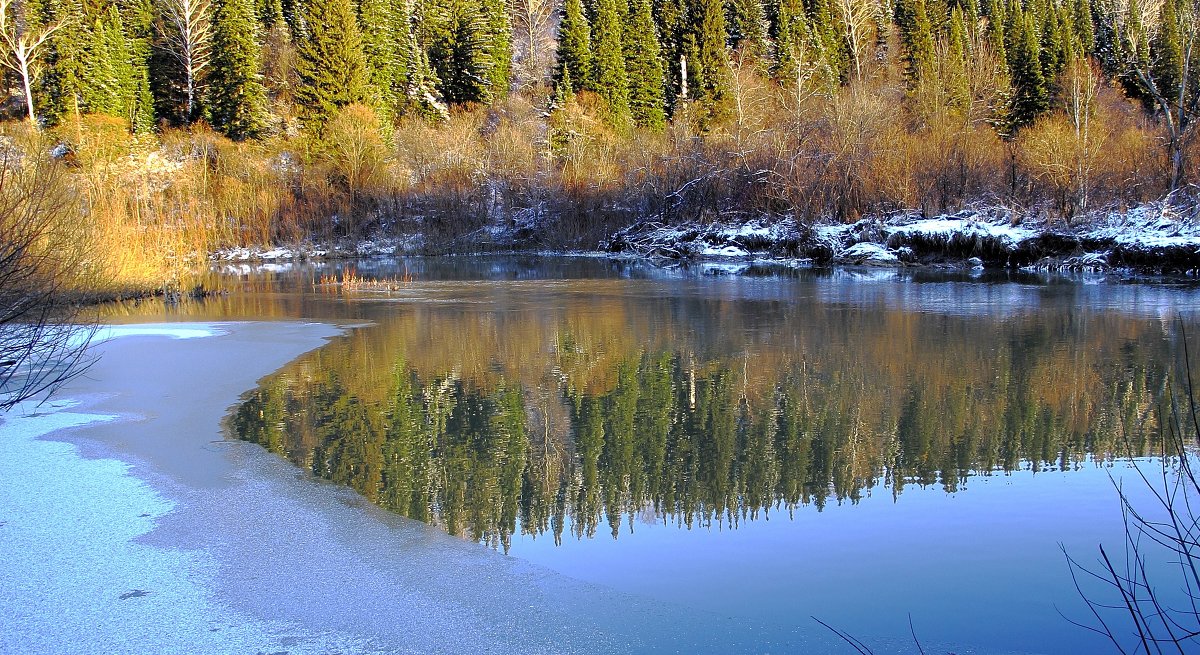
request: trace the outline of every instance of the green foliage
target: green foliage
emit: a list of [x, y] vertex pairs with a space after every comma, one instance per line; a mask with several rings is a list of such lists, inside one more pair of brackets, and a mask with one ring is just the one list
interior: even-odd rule
[[303, 22], [306, 32], [297, 42], [296, 72], [299, 84], [296, 90], [296, 98], [306, 124], [318, 131], [344, 106], [355, 103], [368, 104], [371, 99], [370, 80], [358, 25], [349, 0], [306, 0], [303, 6]]
[[557, 58], [554, 76], [555, 86], [562, 86], [565, 82], [572, 92], [589, 87], [592, 79], [590, 27], [584, 14], [582, 0], [565, 0], [562, 21], [559, 28]]
[[696, 54], [693, 68], [689, 69], [697, 107], [695, 114], [698, 127], [703, 131], [720, 124], [728, 115], [730, 110], [730, 73], [728, 55], [726, 47], [726, 34], [723, 3], [719, 0], [699, 0], [699, 19], [696, 37]]
[[510, 46], [505, 45], [506, 37], [501, 32], [491, 4], [482, 4], [465, 0], [447, 0], [443, 6], [431, 10], [425, 17], [429, 34], [428, 57], [437, 76], [440, 93], [449, 102], [457, 104], [470, 103], [486, 103], [503, 96], [507, 90], [507, 82], [511, 64], [503, 58], [511, 54]]
[[659, 131], [665, 126], [664, 91], [664, 81], [660, 49], [654, 26], [649, 0], [632, 0], [625, 27], [624, 40], [626, 73], [629, 81], [629, 107], [633, 121], [636, 125]]
[[255, 36], [255, 24], [250, 0], [221, 0], [216, 8], [213, 36], [213, 54], [210, 66], [207, 105], [210, 123], [232, 139], [254, 138], [262, 134], [267, 125], [266, 94], [259, 71], [261, 64], [261, 48]]
[[932, 27], [927, 13], [925, 0], [899, 0], [896, 4], [896, 20], [904, 50], [905, 76], [910, 88], [915, 88], [925, 81], [930, 79], [935, 69], [935, 51]]
[[1153, 52], [1152, 75], [1160, 93], [1166, 98], [1175, 101], [1184, 85], [1184, 64], [1183, 37], [1177, 5], [1177, 0], [1164, 0], [1161, 11], [1159, 27], [1151, 46]]
[[622, 128], [628, 120], [630, 112], [629, 101], [629, 88], [623, 44], [623, 26], [617, 0], [596, 0], [596, 16], [593, 32], [594, 57], [593, 61], [594, 82], [593, 87], [595, 91], [605, 102], [607, 118], [612, 125]]
[[740, 50], [743, 57], [752, 62], [765, 62], [769, 54], [768, 40], [767, 36], [768, 24], [765, 11], [761, 0], [730, 0], [728, 11], [728, 19], [729, 45], [736, 50]]
[[401, 113], [408, 74], [407, 67], [408, 59], [402, 49], [408, 44], [407, 34], [404, 30], [407, 22], [401, 8], [395, 0], [359, 0], [358, 17], [364, 55], [371, 85], [372, 104], [387, 122]]
[[1043, 71], [1035, 28], [1031, 17], [1025, 17], [1014, 36], [1010, 64], [1013, 93], [1007, 128], [1010, 134], [1031, 123], [1050, 107], [1048, 87]]

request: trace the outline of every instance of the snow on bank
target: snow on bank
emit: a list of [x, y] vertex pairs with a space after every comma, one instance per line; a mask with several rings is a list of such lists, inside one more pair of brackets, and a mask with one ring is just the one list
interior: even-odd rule
[[954, 264], [978, 267], [1102, 271], [1114, 268], [1131, 268], [1200, 273], [1200, 215], [1189, 215], [1163, 203], [1151, 203], [1127, 211], [1092, 214], [1074, 225], [1020, 216], [1003, 209], [972, 210], [935, 217], [906, 214], [866, 218], [850, 224], [802, 224], [787, 216], [771, 221], [760, 219], [739, 223], [669, 224], [647, 221], [621, 229], [604, 244], [604, 250], [617, 255], [676, 260], [770, 258], [826, 265], [900, 266], [914, 264]]

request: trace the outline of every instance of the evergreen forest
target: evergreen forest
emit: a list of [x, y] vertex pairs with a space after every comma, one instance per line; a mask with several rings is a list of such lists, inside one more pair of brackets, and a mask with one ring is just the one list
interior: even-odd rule
[[774, 217], [843, 221], [900, 211], [946, 214], [966, 207], [1001, 206], [1070, 223], [1095, 212], [1162, 199], [1194, 199], [1200, 161], [1195, 125], [1200, 103], [1200, 2], [1194, 0], [421, 0], [0, 0], [6, 95], [3, 133], [9, 156], [52, 156], [71, 165], [62, 178], [105, 256], [93, 263], [113, 280], [160, 279], [165, 269], [220, 247], [387, 233], [417, 236], [416, 250], [449, 251], [503, 244], [561, 248], [594, 248], [618, 228], [649, 217], [666, 223]]

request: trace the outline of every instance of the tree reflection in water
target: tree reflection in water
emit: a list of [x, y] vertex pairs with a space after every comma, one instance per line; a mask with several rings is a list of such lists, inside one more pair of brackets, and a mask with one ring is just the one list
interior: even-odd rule
[[258, 443], [327, 479], [348, 486], [389, 510], [507, 551], [514, 532], [591, 537], [602, 531], [616, 536], [646, 517], [688, 528], [716, 523], [733, 526], [768, 513], [855, 502], [877, 486], [898, 497], [906, 485], [939, 486], [950, 493], [964, 489], [971, 477], [1018, 470], [1072, 470], [1088, 461], [1156, 447], [1156, 400], [1166, 388], [1173, 335], [1158, 321], [1106, 313], [1082, 318], [1072, 309], [1005, 318], [954, 317], [886, 309], [866, 311], [825, 306], [811, 315], [781, 314], [745, 329], [730, 329], [723, 306], [699, 330], [682, 327], [679, 314], [648, 327], [621, 306], [510, 317], [417, 306], [304, 357], [268, 380], [238, 407], [230, 422], [235, 436]]

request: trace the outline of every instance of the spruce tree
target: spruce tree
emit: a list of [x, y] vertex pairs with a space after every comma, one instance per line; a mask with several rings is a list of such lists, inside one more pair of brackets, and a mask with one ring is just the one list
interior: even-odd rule
[[81, 103], [87, 112], [104, 114], [130, 120], [137, 90], [135, 72], [132, 63], [133, 55], [124, 31], [124, 23], [116, 5], [110, 5], [106, 11], [95, 19], [90, 31], [84, 67], [83, 84], [80, 90]]
[[1005, 30], [1007, 19], [1005, 8], [1002, 0], [986, 0], [985, 9], [985, 14], [987, 18], [987, 41], [997, 66], [1001, 70], [1007, 70], [1007, 40]]
[[1153, 79], [1163, 97], [1176, 104], [1183, 81], [1184, 64], [1183, 36], [1179, 19], [1177, 0], [1164, 0], [1161, 10], [1158, 30], [1151, 44], [1153, 59], [1151, 69]]
[[608, 122], [617, 127], [622, 127], [629, 118], [629, 90], [623, 43], [623, 26], [617, 0], [596, 0], [596, 17], [593, 27], [593, 60], [594, 90], [605, 102]]
[[752, 62], [764, 62], [768, 54], [768, 23], [765, 10], [761, 0], [730, 0], [728, 18], [729, 45], [736, 50], [740, 50], [743, 57]]
[[360, 0], [358, 11], [359, 23], [364, 55], [371, 86], [372, 105], [385, 125], [400, 114], [406, 76], [407, 59], [401, 57], [401, 49], [407, 40], [406, 35], [397, 34], [399, 8], [395, 0]]
[[1095, 48], [1095, 32], [1090, 2], [1089, 0], [1074, 0], [1072, 7], [1072, 22], [1076, 36], [1083, 49], [1083, 53], [1092, 54]]
[[1049, 108], [1049, 96], [1040, 57], [1038, 41], [1032, 17], [1027, 16], [1022, 20], [1019, 28], [1014, 36], [1010, 61], [1011, 77], [1013, 88], [1008, 130], [1010, 134], [1032, 123], [1038, 116]]
[[209, 76], [207, 106], [210, 122], [218, 130], [236, 140], [258, 137], [267, 126], [266, 92], [260, 75], [261, 51], [255, 33], [255, 20], [250, 0], [220, 0], [216, 8], [213, 27], [213, 51]]
[[955, 7], [952, 12], [947, 40], [946, 59], [943, 63], [944, 78], [943, 82], [948, 96], [949, 106], [964, 113], [969, 107], [971, 98], [967, 69], [968, 59], [967, 29], [963, 10], [959, 7]]
[[441, 95], [451, 104], [484, 103], [490, 100], [491, 65], [487, 19], [478, 4], [467, 0], [450, 0], [435, 15], [427, 16], [430, 35], [429, 58], [435, 69]]
[[570, 81], [570, 91], [577, 91], [590, 86], [591, 74], [591, 61], [590, 28], [584, 13], [582, 0], [565, 0], [562, 19], [559, 29], [557, 59], [554, 75], [555, 86], [561, 85], [565, 79]]
[[698, 29], [696, 35], [696, 52], [694, 69], [689, 70], [694, 80], [695, 98], [699, 107], [696, 113], [699, 128], [704, 131], [723, 121], [729, 112], [730, 90], [729, 69], [723, 3], [719, 0], [700, 0]]
[[305, 38], [298, 39], [296, 70], [299, 81], [295, 98], [302, 109], [302, 116], [308, 125], [318, 130], [344, 106], [355, 103], [366, 103], [370, 101], [369, 78], [358, 25], [349, 0], [306, 0], [303, 6], [303, 25], [306, 30]]
[[484, 48], [484, 56], [487, 60], [487, 100], [492, 101], [505, 97], [508, 91], [512, 73], [512, 30], [506, 0], [481, 0], [481, 8], [485, 25]]
[[[775, 42], [776, 46], [776, 55], [772, 73], [775, 78], [785, 83], [793, 83], [801, 72], [799, 59], [801, 54], [811, 50], [810, 37], [804, 7], [801, 0], [780, 0], [777, 11]], [[806, 58], [808, 67], [812, 65], [810, 53]]]
[[688, 46], [689, 8], [687, 0], [657, 0], [653, 9], [659, 32], [660, 51], [664, 62], [664, 101], [668, 114], [673, 112], [686, 83], [682, 78], [684, 59], [692, 54]]
[[625, 25], [623, 46], [625, 51], [626, 70], [629, 83], [629, 106], [632, 119], [636, 125], [658, 131], [665, 126], [664, 93], [664, 80], [659, 42], [657, 38], [649, 0], [632, 0]]
[[927, 14], [924, 0], [899, 0], [896, 5], [896, 14], [901, 40], [904, 50], [905, 76], [910, 88], [915, 88], [930, 77], [936, 66], [932, 28]]
[[45, 59], [45, 70], [39, 80], [39, 92], [34, 98], [39, 102], [38, 113], [50, 124], [56, 124], [68, 116], [77, 115], [82, 111], [81, 100], [88, 46], [91, 42], [89, 23], [82, 0], [64, 0], [45, 4], [45, 23], [60, 22], [64, 25], [52, 36]]

